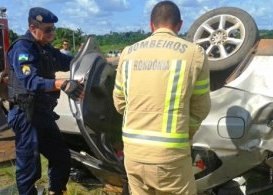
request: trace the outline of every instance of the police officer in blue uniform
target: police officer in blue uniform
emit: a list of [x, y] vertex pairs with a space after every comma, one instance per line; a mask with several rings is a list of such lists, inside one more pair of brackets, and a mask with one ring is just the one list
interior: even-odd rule
[[38, 194], [34, 184], [41, 176], [41, 171], [40, 154], [44, 155], [48, 160], [49, 194], [62, 194], [66, 189], [66, 185], [69, 179], [70, 165], [70, 153], [63, 140], [59, 129], [55, 121], [59, 117], [53, 110], [56, 105], [60, 94], [60, 90], [66, 92], [69, 97], [75, 100], [81, 98], [83, 89], [82, 85], [79, 81], [73, 80], [55, 79], [55, 72], [60, 71], [69, 71], [69, 66], [72, 58], [62, 53], [57, 49], [53, 48], [51, 44], [55, 36], [55, 28], [54, 24], [59, 20], [53, 13], [46, 9], [38, 7], [30, 8], [28, 21], [29, 25], [28, 31], [11, 45], [8, 52], [8, 60], [10, 65], [8, 91], [11, 104], [8, 116], [8, 123], [15, 133], [16, 138], [15, 142], [16, 146], [16, 178], [18, 190], [20, 195], [29, 195]]

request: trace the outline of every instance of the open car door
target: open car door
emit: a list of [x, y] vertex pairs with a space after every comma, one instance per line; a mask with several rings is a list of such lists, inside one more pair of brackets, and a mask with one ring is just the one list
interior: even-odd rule
[[[112, 92], [114, 87], [116, 70], [114, 66], [106, 61], [104, 57], [101, 55], [92, 38], [90, 36], [81, 51], [76, 55], [71, 64], [71, 71], [70, 79], [84, 80], [84, 98], [79, 101], [74, 101], [70, 99], [70, 107], [73, 114], [76, 119], [83, 141], [87, 144], [84, 152], [82, 147], [80, 150], [76, 151], [77, 149], [71, 151], [72, 158], [85, 165], [92, 173], [94, 175], [104, 183], [108, 183], [117, 186], [122, 186], [122, 184], [126, 175], [123, 164], [123, 156], [121, 155], [123, 148], [121, 138], [121, 134], [122, 116], [115, 110], [112, 97]], [[70, 146], [70, 148], [78, 148], [76, 147]]]

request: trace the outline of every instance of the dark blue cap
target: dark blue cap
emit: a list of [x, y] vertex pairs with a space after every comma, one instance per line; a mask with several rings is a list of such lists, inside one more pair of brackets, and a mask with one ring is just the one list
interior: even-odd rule
[[56, 23], [58, 21], [58, 17], [50, 11], [44, 8], [38, 7], [34, 7], [29, 10], [29, 18], [30, 18], [42, 23]]

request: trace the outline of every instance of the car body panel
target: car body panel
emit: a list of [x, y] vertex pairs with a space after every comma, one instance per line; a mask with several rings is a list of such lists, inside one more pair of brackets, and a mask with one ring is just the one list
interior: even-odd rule
[[195, 135], [193, 141], [193, 146], [206, 148], [215, 152], [217, 156], [221, 159], [222, 165], [211, 174], [196, 180], [199, 191], [203, 191], [207, 189], [224, 183], [242, 174], [257, 165], [261, 164], [264, 160], [269, 151], [273, 152], [273, 134], [272, 127], [267, 125], [273, 120], [273, 78], [272, 76], [273, 68], [272, 64], [273, 56], [255, 56], [241, 75], [218, 90], [211, 92], [211, 109], [209, 114], [202, 124], [200, 128]]
[[[77, 122], [70, 109], [71, 109], [69, 103], [69, 99], [66, 94], [62, 91], [61, 92], [59, 100], [58, 98], [58, 103], [54, 110], [60, 117], [56, 122], [61, 130], [66, 133], [75, 134], [80, 134], [80, 131], [78, 127]], [[70, 72], [64, 72], [66, 73], [60, 72], [59, 71], [56, 75], [56, 78], [69, 79], [70, 75]]]
[[273, 78], [272, 73], [273, 67], [270, 62], [272, 62], [273, 58], [273, 56], [255, 56], [251, 63], [251, 66], [247, 67], [247, 68], [242, 74], [239, 78], [227, 84], [227, 87], [235, 87], [238, 89], [250, 92], [251, 93], [267, 96], [272, 97], [273, 93], [272, 94], [273, 86]]

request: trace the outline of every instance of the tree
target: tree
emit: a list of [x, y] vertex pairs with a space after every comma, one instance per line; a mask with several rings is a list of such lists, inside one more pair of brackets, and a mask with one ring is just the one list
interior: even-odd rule
[[260, 30], [259, 32], [260, 38], [265, 39], [273, 39], [273, 30]]
[[9, 40], [11, 44], [13, 42], [19, 37], [18, 34], [13, 31], [14, 30], [9, 29]]
[[[56, 31], [56, 35], [55, 39], [53, 43], [54, 47], [59, 48], [61, 48], [62, 44], [62, 43], [64, 39], [69, 41], [71, 46], [72, 53], [74, 53], [76, 52], [78, 48], [84, 40], [85, 38], [83, 31], [80, 29], [74, 30], [67, 28], [57, 28]], [[74, 45], [75, 47], [75, 48], [73, 47]]]

